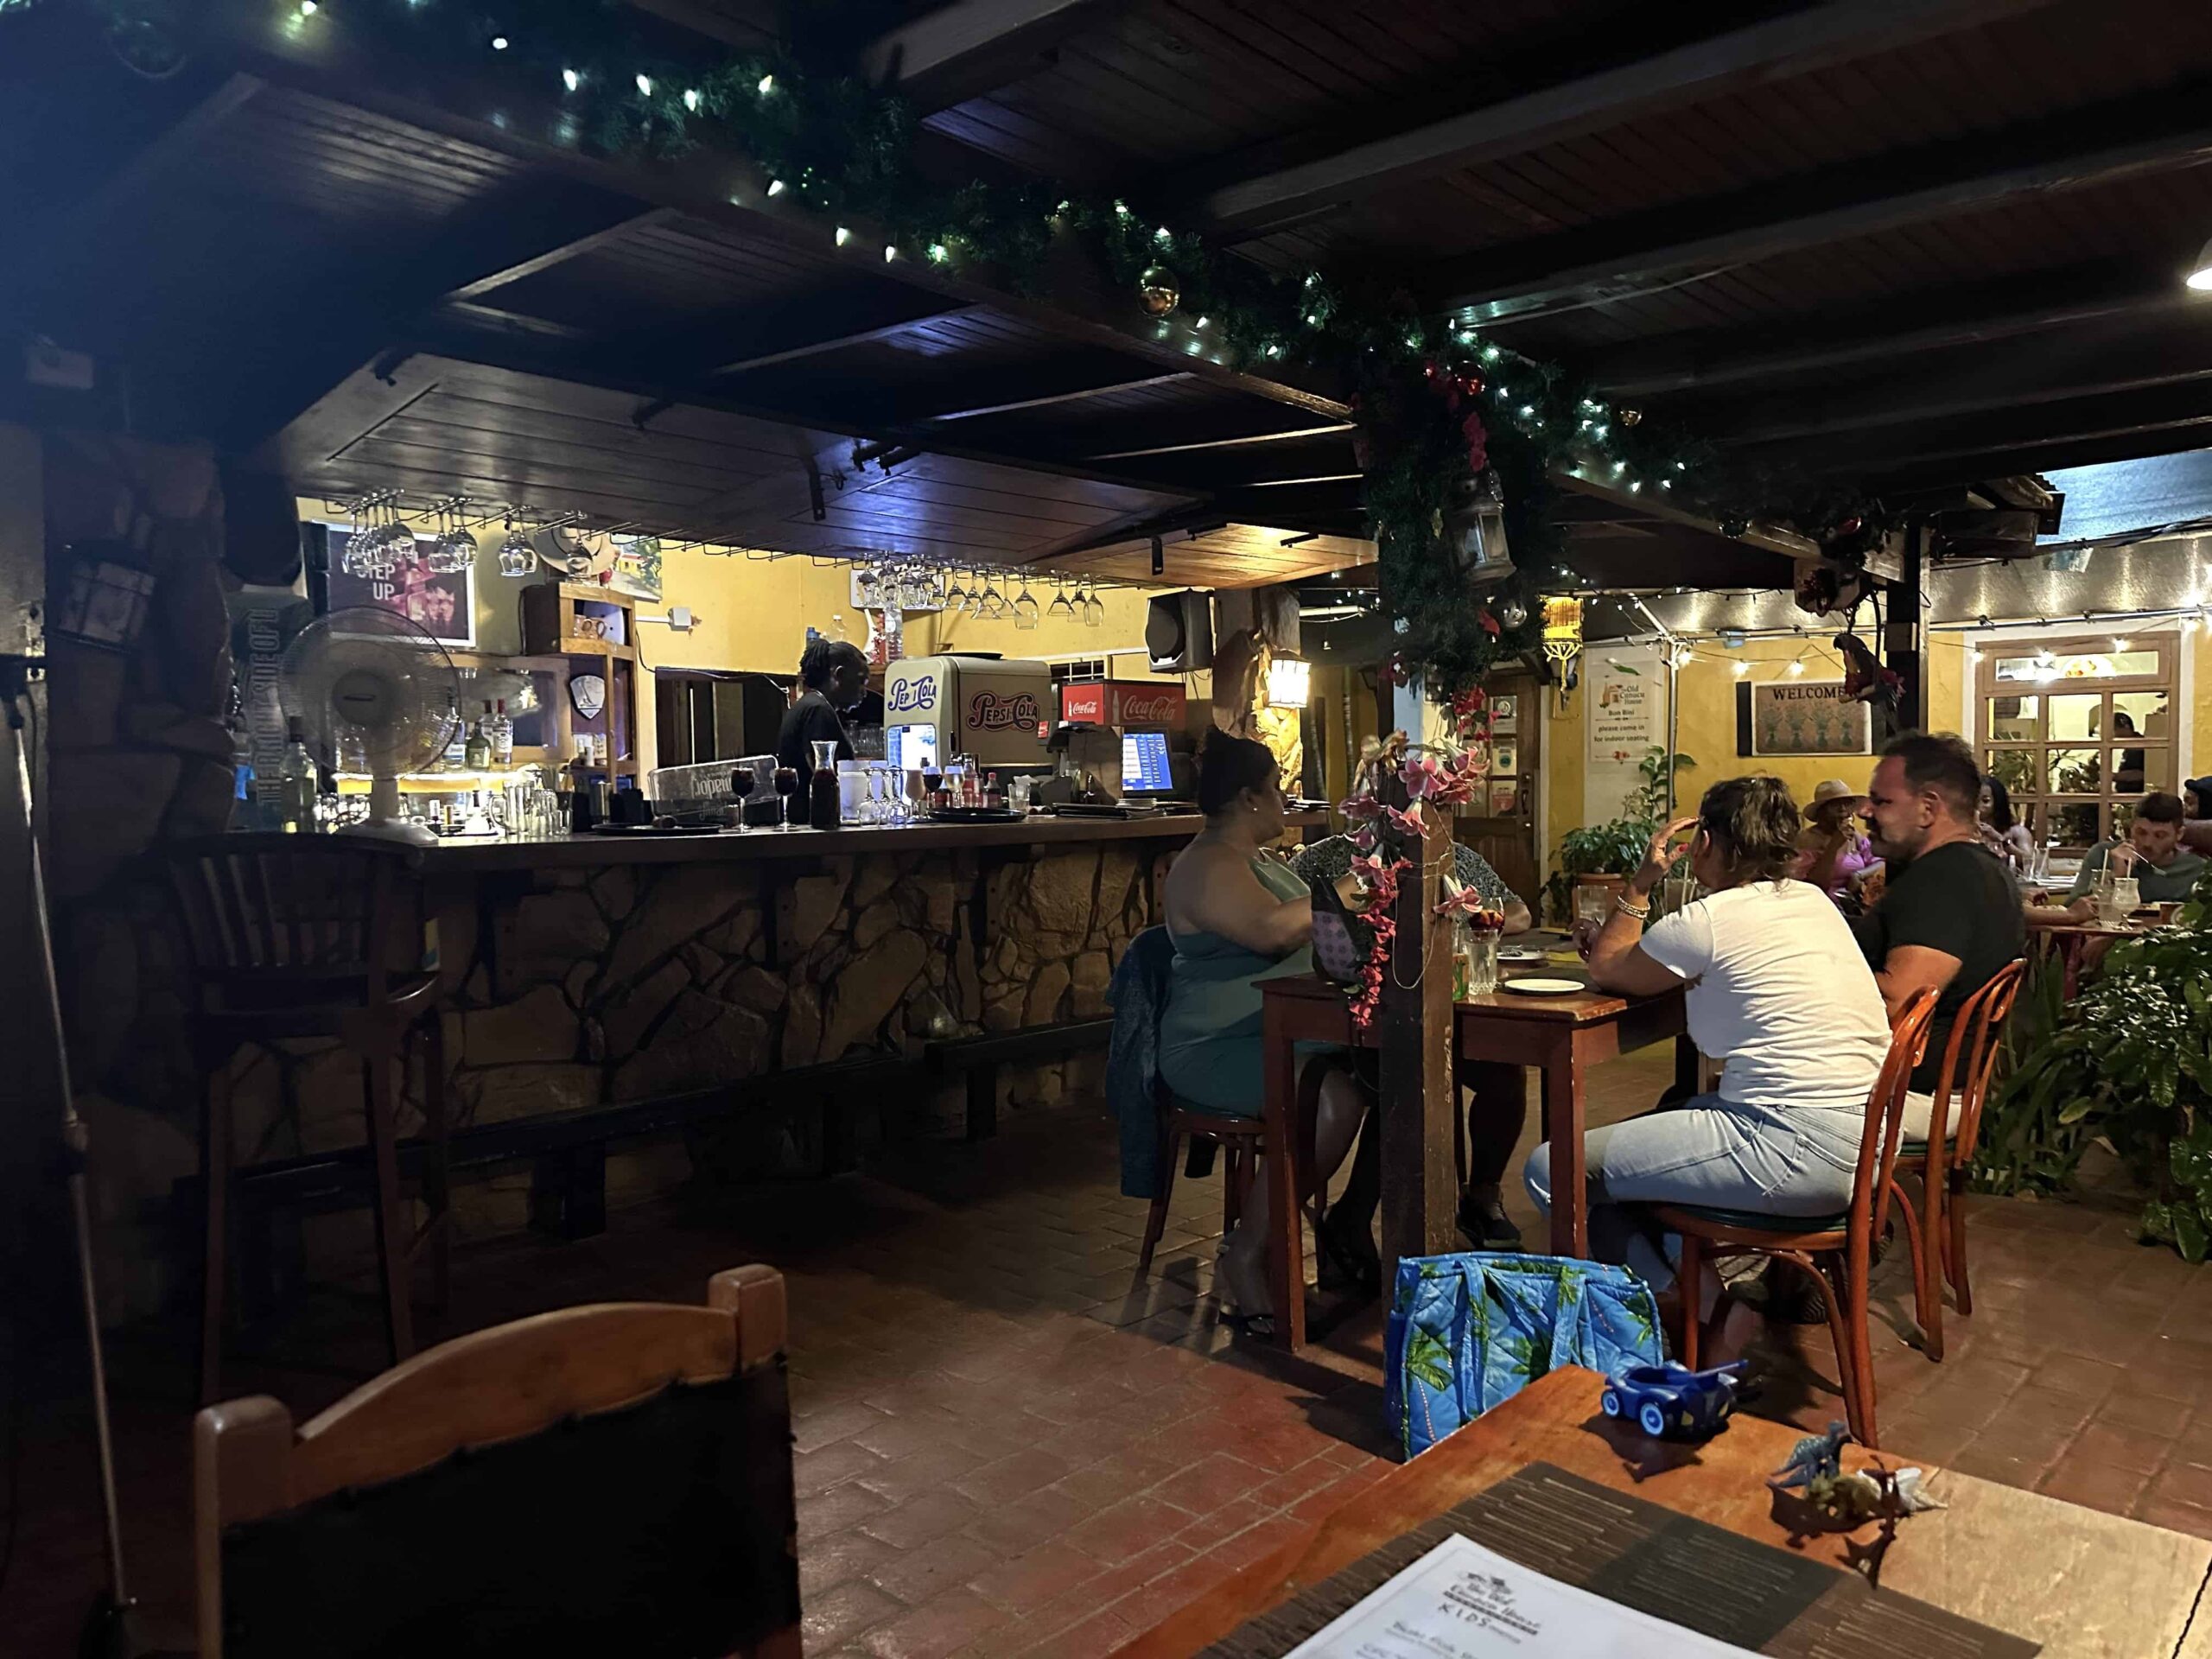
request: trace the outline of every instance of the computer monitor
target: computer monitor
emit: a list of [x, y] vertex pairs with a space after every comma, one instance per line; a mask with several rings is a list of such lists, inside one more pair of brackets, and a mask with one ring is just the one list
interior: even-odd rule
[[1128, 731], [1122, 736], [1122, 788], [1124, 792], [1165, 794], [1173, 788], [1166, 733], [1156, 731]]

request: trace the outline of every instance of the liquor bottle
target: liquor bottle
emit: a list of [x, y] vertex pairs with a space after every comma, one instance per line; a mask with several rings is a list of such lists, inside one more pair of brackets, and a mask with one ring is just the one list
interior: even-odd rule
[[[466, 766], [467, 721], [459, 713], [456, 696], [448, 691], [447, 709], [444, 718], [444, 728], [448, 735], [442, 754], [442, 762], [447, 766], [456, 770]], [[341, 763], [341, 770], [354, 769]]]
[[504, 698], [496, 702], [494, 713], [488, 727], [492, 762], [495, 766], [505, 767], [513, 764], [514, 724], [506, 714]]
[[312, 834], [316, 831], [317, 770], [305, 744], [303, 723], [299, 716], [288, 718], [288, 740], [280, 766], [279, 808], [284, 833]]
[[468, 734], [465, 747], [464, 764], [469, 770], [480, 772], [487, 769], [491, 763], [492, 749], [487, 727], [491, 715], [491, 704], [486, 703], [483, 707], [484, 711]]

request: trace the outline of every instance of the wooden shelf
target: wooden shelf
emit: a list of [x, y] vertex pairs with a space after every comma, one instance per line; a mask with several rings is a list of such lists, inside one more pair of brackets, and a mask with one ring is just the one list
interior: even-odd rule
[[609, 640], [573, 637], [562, 639], [558, 643], [561, 653], [569, 656], [600, 656], [626, 661], [636, 661], [636, 653], [634, 646]]

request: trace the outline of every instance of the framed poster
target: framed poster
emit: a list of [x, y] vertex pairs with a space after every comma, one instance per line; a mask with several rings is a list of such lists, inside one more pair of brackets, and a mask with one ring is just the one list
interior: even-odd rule
[[1518, 694], [1507, 694], [1492, 698], [1489, 705], [1491, 716], [1491, 728], [1494, 736], [1503, 737], [1518, 734]]
[[1493, 817], [1510, 817], [1518, 811], [1518, 798], [1519, 780], [1516, 779], [1493, 779], [1489, 785], [1489, 814]]
[[1510, 740], [1497, 742], [1494, 745], [1489, 771], [1495, 776], [1514, 775], [1519, 772], [1517, 742]]
[[1867, 704], [1845, 699], [1842, 683], [1790, 678], [1775, 682], [1738, 684], [1738, 754], [1755, 757], [1866, 756], [1873, 752], [1872, 710]]
[[[372, 606], [397, 611], [424, 627], [441, 645], [473, 648], [476, 642], [474, 568], [434, 574], [424, 559], [398, 563], [388, 575], [378, 576], [349, 574], [345, 568], [344, 552], [354, 532], [350, 526], [327, 526], [328, 570], [327, 578], [329, 608], [333, 611], [359, 606]], [[428, 543], [418, 541], [418, 546], [427, 552]]]
[[1619, 815], [1629, 795], [1643, 785], [1641, 766], [1649, 751], [1665, 744], [1667, 689], [1663, 648], [1655, 645], [1619, 647], [1601, 656], [1585, 652], [1581, 695], [1586, 700], [1586, 749], [1584, 783], [1585, 812], [1591, 822]]

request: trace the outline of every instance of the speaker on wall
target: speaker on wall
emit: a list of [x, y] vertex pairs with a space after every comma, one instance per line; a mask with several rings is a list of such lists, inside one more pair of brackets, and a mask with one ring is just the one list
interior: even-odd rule
[[1211, 668], [1212, 658], [1211, 603], [1209, 594], [1193, 589], [1154, 596], [1149, 602], [1145, 636], [1151, 668], [1155, 672], [1187, 672]]

